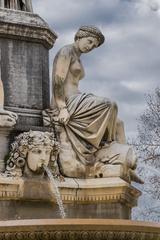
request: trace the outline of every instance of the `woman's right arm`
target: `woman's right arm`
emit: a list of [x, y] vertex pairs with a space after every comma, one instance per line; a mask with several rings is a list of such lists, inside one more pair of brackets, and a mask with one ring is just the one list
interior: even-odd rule
[[68, 111], [67, 108], [65, 101], [64, 84], [64, 79], [63, 79], [58, 76], [56, 76], [55, 79], [55, 84], [54, 88], [55, 96], [55, 100], [57, 104], [58, 110], [59, 108], [59, 113], [58, 118], [59, 122], [63, 124], [67, 124], [69, 120], [70, 116]]
[[60, 51], [56, 57], [54, 62], [53, 73], [53, 85], [54, 89], [53, 90], [54, 94], [54, 98], [57, 106], [59, 110], [59, 115], [58, 117], [60, 122], [65, 124], [67, 123], [69, 119], [69, 115], [66, 104], [65, 99], [64, 84], [68, 73], [71, 60], [71, 55], [69, 51], [69, 48], [68, 50], [66, 46], [65, 48]]

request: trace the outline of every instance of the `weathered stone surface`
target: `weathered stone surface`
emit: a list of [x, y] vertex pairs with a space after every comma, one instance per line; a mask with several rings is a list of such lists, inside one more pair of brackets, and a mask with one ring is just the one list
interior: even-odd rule
[[53, 45], [57, 37], [56, 33], [50, 30], [48, 24], [41, 18], [36, 14], [31, 13], [22, 11], [16, 11], [9, 9], [4, 9], [0, 8], [0, 20], [1, 26], [0, 33], [0, 37], [4, 37], [13, 39], [13, 38], [32, 42], [37, 42], [41, 43], [47, 47], [45, 48], [49, 48], [53, 47]]
[[21, 134], [16, 137], [14, 142], [11, 145], [11, 150], [8, 155], [8, 158], [6, 162], [6, 167], [5, 171], [6, 177], [9, 176], [19, 177], [24, 176], [30, 178], [42, 178], [44, 174], [44, 166], [50, 166], [52, 173], [56, 175], [59, 172], [57, 164], [57, 154], [59, 149], [59, 145], [57, 141], [55, 140], [55, 136], [53, 132], [52, 133], [48, 132], [32, 131], [28, 131], [30, 132], [25, 132]]
[[0, 199], [3, 200], [1, 199], [5, 200], [9, 200], [10, 199], [15, 200], [22, 197], [23, 195], [24, 187], [23, 189], [24, 185], [24, 181], [22, 179], [18, 178], [4, 178], [1, 174], [0, 176]]
[[15, 125], [18, 117], [17, 114], [9, 111], [3, 110], [5, 109], [0, 109], [0, 128], [7, 128], [5, 127], [11, 128]]
[[45, 21], [35, 14], [26, 12], [15, 11], [8, 9], [0, 9], [0, 21], [1, 27], [0, 32], [1, 64], [1, 74], [4, 87], [5, 99], [4, 101], [5, 109], [18, 113], [19, 117], [17, 124], [17, 126], [42, 126], [42, 121], [41, 110], [49, 106], [50, 102], [50, 94], [49, 71], [49, 60], [48, 51], [53, 45], [57, 37], [56, 34], [51, 31]]
[[[130, 219], [132, 206], [136, 206], [140, 192], [121, 179], [119, 178], [95, 179], [90, 179], [86, 180], [65, 178], [65, 182], [56, 181], [59, 187], [67, 218], [95, 218], [126, 219]], [[3, 207], [3, 214], [0, 215], [0, 220], [9, 219], [17, 219], [15, 218], [28, 219], [33, 217], [36, 219], [42, 218], [47, 219], [46, 209], [50, 210], [49, 218], [60, 218], [60, 214], [57, 206], [55, 197], [52, 192], [50, 182], [45, 179], [25, 179], [8, 177], [8, 178], [0, 177], [0, 212]], [[14, 205], [16, 216], [12, 209]], [[35, 200], [36, 205], [31, 203]], [[35, 205], [37, 208], [34, 210]], [[43, 216], [40, 212], [44, 213]], [[39, 208], [40, 213], [37, 210]]]
[[[3, 60], [1, 65], [2, 69], [2, 80], [4, 85], [5, 99], [4, 104], [7, 109], [15, 111], [20, 111], [20, 115], [24, 114], [37, 114], [36, 109], [41, 110], [49, 105], [50, 97], [49, 89], [48, 60], [48, 50], [46, 49], [40, 44], [24, 42], [19, 40], [12, 40], [0, 39], [1, 47], [1, 57]], [[22, 111], [14, 108], [22, 108]]]

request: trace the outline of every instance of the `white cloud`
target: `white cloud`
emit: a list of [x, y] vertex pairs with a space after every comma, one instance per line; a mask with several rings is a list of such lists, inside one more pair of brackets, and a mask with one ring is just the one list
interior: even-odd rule
[[128, 81], [130, 82], [126, 81], [121, 81], [121, 85], [129, 89], [130, 90], [136, 91], [138, 92], [141, 91], [139, 92], [144, 92], [144, 88], [147, 88], [148, 90], [148, 86], [145, 85], [144, 87], [144, 83], [139, 80], [134, 80], [136, 81]]
[[136, 3], [136, 8], [138, 9], [139, 13], [144, 14], [148, 14], [150, 11], [159, 12], [160, 8], [160, 0], [137, 0]]

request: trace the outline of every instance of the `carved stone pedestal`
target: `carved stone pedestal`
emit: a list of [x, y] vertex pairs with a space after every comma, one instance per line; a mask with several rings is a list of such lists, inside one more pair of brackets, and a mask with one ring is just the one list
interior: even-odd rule
[[41, 111], [44, 109], [49, 107], [50, 98], [49, 75], [49, 49], [52, 48], [57, 37], [55, 33], [50, 30], [48, 24], [36, 14], [23, 11], [16, 11], [9, 9], [4, 9], [0, 8], [0, 37], [1, 59], [4, 59], [1, 62], [1, 72], [5, 95], [5, 109], [18, 113], [18, 126], [21, 126], [23, 132], [23, 126], [29, 125], [32, 126], [42, 126], [42, 120]]
[[[90, 179], [83, 180], [66, 178], [64, 182], [56, 181], [59, 187], [67, 218], [80, 218], [123, 219], [130, 219], [132, 207], [136, 206], [137, 200], [141, 193], [136, 189], [122, 179], [118, 178]], [[54, 196], [50, 188], [50, 182], [46, 179], [37, 179], [27, 180], [20, 178], [6, 178], [0, 177], [0, 220], [19, 219], [35, 219], [60, 218], [59, 210]]]

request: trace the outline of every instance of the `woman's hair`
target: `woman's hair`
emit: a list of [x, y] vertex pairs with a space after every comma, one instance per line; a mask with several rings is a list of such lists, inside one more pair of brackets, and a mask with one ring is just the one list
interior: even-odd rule
[[93, 37], [97, 39], [99, 44], [98, 43], [98, 47], [104, 43], [105, 39], [104, 35], [102, 33], [97, 27], [91, 26], [81, 26], [77, 32], [74, 39], [75, 41], [82, 38], [89, 37]]
[[11, 145], [11, 150], [9, 158], [7, 161], [7, 169], [12, 169], [16, 167], [16, 166], [21, 167], [22, 167], [25, 165], [27, 153], [29, 150], [40, 145], [46, 146], [50, 146], [52, 149], [52, 154], [57, 151], [59, 150], [59, 145], [55, 138], [54, 133], [46, 132], [32, 131], [28, 131], [30, 132], [26, 132], [22, 133], [16, 137], [14, 142]]

